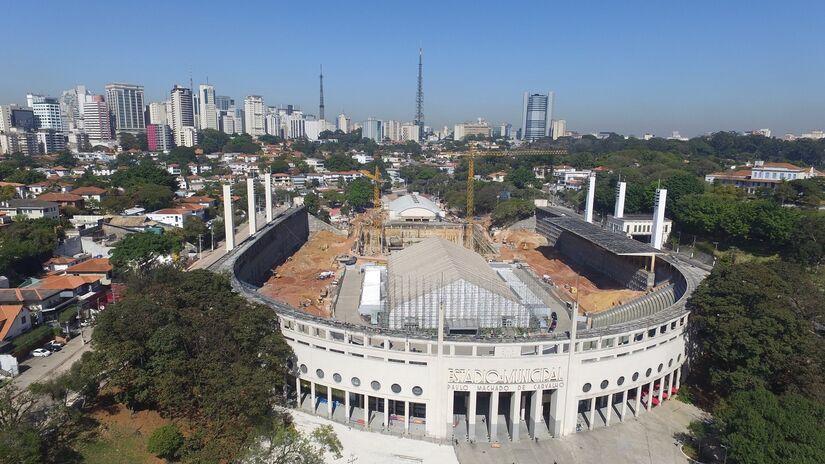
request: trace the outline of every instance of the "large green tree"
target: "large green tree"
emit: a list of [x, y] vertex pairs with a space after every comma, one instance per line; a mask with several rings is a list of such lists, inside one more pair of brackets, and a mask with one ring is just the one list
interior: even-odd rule
[[[354, 209], [362, 209], [372, 205], [373, 196], [373, 184], [371, 180], [365, 177], [358, 177], [347, 185], [345, 191], [347, 199], [347, 203]], [[374, 206], [381, 206], [379, 205], [373, 205]]]
[[178, 189], [178, 183], [174, 176], [151, 161], [145, 160], [138, 164], [127, 169], [115, 172], [111, 177], [111, 182], [113, 186], [126, 188], [141, 184], [153, 184], [165, 186], [174, 191]]
[[52, 255], [60, 240], [63, 236], [63, 230], [58, 221], [50, 219], [18, 219], [10, 225], [0, 229], [0, 275], [5, 275], [15, 282], [38, 273], [42, 270], [42, 263]]
[[206, 154], [218, 152], [229, 142], [230, 136], [220, 131], [212, 129], [203, 129], [199, 134], [198, 141], [199, 139], [199, 145]]
[[168, 258], [172, 258], [183, 249], [179, 237], [172, 234], [158, 234], [150, 232], [129, 234], [117, 243], [111, 255], [110, 261], [117, 272], [132, 271], [146, 271], [158, 266]]

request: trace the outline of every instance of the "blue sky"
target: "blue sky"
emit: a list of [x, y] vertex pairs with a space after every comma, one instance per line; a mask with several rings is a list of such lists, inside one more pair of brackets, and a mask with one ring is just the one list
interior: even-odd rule
[[569, 129], [584, 132], [607, 130], [639, 135], [649, 131], [664, 136], [677, 129], [688, 136], [716, 130], [740, 130], [768, 127], [778, 134], [825, 128], [825, 2], [702, 1], [686, 2], [622, 1], [608, 2], [506, 1], [294, 1], [102, 2], [53, 0], [44, 2], [6, 2], [1, 27], [5, 40], [0, 78], [0, 103], [24, 102], [26, 91], [54, 95], [81, 82], [99, 94], [107, 82], [125, 82], [145, 85], [147, 102], [164, 99], [174, 83], [188, 84], [191, 71], [196, 86], [208, 77], [218, 93], [239, 99], [248, 94], [263, 94], [266, 104], [294, 104], [316, 114], [318, 102], [318, 66], [323, 62], [327, 116], [344, 111], [357, 121], [372, 116], [384, 119], [412, 120], [414, 114], [418, 45], [423, 44], [425, 56], [424, 82], [426, 123], [436, 127], [478, 117], [519, 126], [522, 92], [554, 90], [556, 94], [555, 117], [567, 119]]

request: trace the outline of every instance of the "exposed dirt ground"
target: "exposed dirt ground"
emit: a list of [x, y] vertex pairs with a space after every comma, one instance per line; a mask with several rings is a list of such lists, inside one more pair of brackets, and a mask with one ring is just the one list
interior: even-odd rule
[[[341, 272], [336, 261], [337, 256], [351, 254], [351, 248], [355, 237], [343, 237], [328, 231], [321, 231], [316, 233], [286, 262], [275, 269], [275, 273], [263, 287], [262, 292], [268, 296], [285, 302], [293, 306], [298, 307], [311, 314], [324, 317], [329, 317], [330, 298], [325, 298], [319, 302], [320, 293], [325, 288], [330, 292], [332, 281], [340, 277]], [[318, 275], [325, 271], [335, 272], [335, 277], [323, 280], [318, 279]]]
[[134, 413], [129, 412], [125, 405], [111, 401], [99, 406], [93, 413], [93, 417], [99, 424], [99, 436], [94, 442], [81, 445], [81, 451], [85, 461], [96, 463], [114, 463], [139, 462], [161, 464], [167, 462], [152, 455], [146, 451], [146, 446], [149, 436], [157, 428], [170, 422], [161, 417], [156, 411], [138, 411]]
[[554, 248], [548, 246], [545, 237], [528, 230], [503, 231], [496, 233], [495, 240], [502, 245], [497, 259], [507, 261], [515, 259], [528, 264], [539, 275], [549, 275], [559, 290], [575, 299], [578, 292], [580, 312], [600, 312], [640, 296], [645, 293], [622, 288], [606, 278], [588, 273], [583, 269], [574, 268], [563, 261]]

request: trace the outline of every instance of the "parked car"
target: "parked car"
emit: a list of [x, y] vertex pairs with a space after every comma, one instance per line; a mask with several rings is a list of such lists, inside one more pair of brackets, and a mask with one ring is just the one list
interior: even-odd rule
[[52, 352], [57, 352], [61, 351], [62, 348], [60, 344], [52, 342], [47, 343], [43, 348], [48, 350]]
[[37, 348], [31, 352], [31, 355], [35, 357], [45, 357], [49, 356], [53, 353], [52, 352], [46, 349], [42, 348]]

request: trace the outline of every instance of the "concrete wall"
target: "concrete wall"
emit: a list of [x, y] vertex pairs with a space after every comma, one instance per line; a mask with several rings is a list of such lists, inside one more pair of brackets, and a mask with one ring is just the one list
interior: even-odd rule
[[282, 263], [290, 256], [294, 254], [308, 239], [309, 233], [308, 215], [304, 207], [292, 208], [275, 218], [256, 233], [256, 239], [248, 240], [239, 245], [238, 250], [232, 254], [232, 260], [228, 261], [221, 266], [221, 262], [217, 263], [220, 270], [228, 270], [230, 266], [239, 280], [251, 285], [260, 286], [270, 277], [273, 268]]
[[579, 264], [609, 277], [618, 283], [628, 288], [636, 290], [646, 290], [653, 286], [653, 273], [648, 272], [642, 266], [630, 261], [634, 258], [626, 259], [608, 252], [579, 237], [567, 232], [562, 232], [556, 242], [555, 247], [563, 254]]

